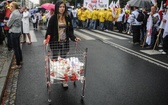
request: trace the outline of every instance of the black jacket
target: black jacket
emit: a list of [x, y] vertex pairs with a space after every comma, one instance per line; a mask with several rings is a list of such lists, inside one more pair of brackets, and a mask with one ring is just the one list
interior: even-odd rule
[[[58, 31], [59, 27], [58, 26], [58, 22], [57, 18], [59, 18], [55, 15], [53, 15], [50, 19], [47, 30], [45, 38], [46, 40], [47, 36], [48, 35], [52, 36], [50, 37], [50, 41], [59, 41], [59, 36]], [[75, 37], [76, 38], [74, 35], [73, 28], [71, 21], [71, 18], [67, 15], [65, 16], [66, 24], [66, 41], [69, 41], [69, 38], [74, 41], [75, 41]]]
[[[47, 36], [48, 35], [52, 36], [50, 38], [50, 42], [53, 41], [59, 41], [59, 37], [58, 30], [59, 29], [58, 25], [58, 21], [59, 7], [62, 3], [65, 3], [62, 1], [57, 1], [55, 5], [55, 10], [54, 14], [50, 19], [47, 30], [45, 38], [46, 40]], [[65, 16], [66, 26], [66, 41], [69, 42], [69, 38], [74, 41], [75, 41], [75, 37], [76, 38], [74, 35], [72, 23], [71, 18], [68, 14], [67, 12], [67, 8], [65, 4], [65, 12], [62, 14]]]

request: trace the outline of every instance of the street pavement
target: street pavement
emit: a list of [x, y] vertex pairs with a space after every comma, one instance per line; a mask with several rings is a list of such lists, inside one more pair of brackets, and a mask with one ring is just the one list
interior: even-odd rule
[[[13, 56], [13, 52], [12, 51], [8, 51], [8, 50], [6, 46], [5, 41], [2, 46], [1, 44], [0, 47], [0, 99], [1, 99], [2, 99], [4, 90], [6, 85], [6, 82], [8, 77], [8, 73], [10, 69], [10, 67], [12, 60]], [[1, 104], [1, 100], [0, 101]]]
[[[86, 86], [86, 95], [85, 99], [83, 103], [80, 102], [81, 85], [79, 82], [75, 88], [71, 83], [67, 91], [60, 86], [52, 86], [52, 104], [65, 105], [104, 105], [102, 104], [111, 105], [168, 105], [167, 97], [168, 98], [167, 92], [168, 93], [167, 87], [168, 75], [167, 67], [168, 67], [167, 61], [168, 59], [167, 55], [162, 55], [157, 51], [149, 51], [149, 49], [143, 49], [139, 46], [135, 46], [130, 43], [132, 36], [127, 35], [123, 34], [119, 34], [114, 32], [108, 31], [103, 32], [95, 30], [87, 30], [77, 29], [74, 34], [82, 39], [81, 43], [84, 47], [88, 47], [88, 56]], [[45, 55], [43, 42], [45, 33], [45, 30], [36, 31], [32, 29], [30, 32], [33, 38], [33, 45], [23, 44], [23, 54], [24, 64], [22, 68], [13, 72], [11, 77], [14, 77], [14, 82], [10, 86], [15, 88], [10, 92], [10, 96], [14, 98], [8, 98], [5, 105], [23, 105], [48, 105], [47, 99], [48, 99], [47, 95], [46, 82], [44, 70], [44, 61]], [[13, 81], [13, 79], [10, 80]]]

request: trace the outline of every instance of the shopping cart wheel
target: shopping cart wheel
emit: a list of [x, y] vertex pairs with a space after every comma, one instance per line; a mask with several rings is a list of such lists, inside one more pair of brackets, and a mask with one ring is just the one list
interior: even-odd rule
[[47, 89], [48, 92], [49, 86], [48, 82], [46, 85]]
[[84, 102], [84, 97], [85, 96], [81, 95], [81, 102]]
[[50, 99], [48, 99], [49, 105], [51, 105], [52, 100]]
[[76, 88], [76, 81], [73, 82], [75, 83], [73, 83]]

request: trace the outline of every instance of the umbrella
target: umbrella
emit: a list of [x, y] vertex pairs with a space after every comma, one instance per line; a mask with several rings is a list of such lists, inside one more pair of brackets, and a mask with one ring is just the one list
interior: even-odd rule
[[41, 8], [43, 8], [47, 10], [55, 9], [55, 5], [51, 3], [45, 3], [41, 5]]
[[6, 1], [4, 1], [0, 3], [2, 4], [0, 5], [3, 5], [3, 7], [6, 3]]
[[150, 9], [152, 5], [151, 0], [131, 0], [127, 2], [130, 6], [134, 6], [143, 8]]
[[38, 8], [34, 8], [36, 9], [30, 9], [29, 11], [31, 14], [38, 11]]

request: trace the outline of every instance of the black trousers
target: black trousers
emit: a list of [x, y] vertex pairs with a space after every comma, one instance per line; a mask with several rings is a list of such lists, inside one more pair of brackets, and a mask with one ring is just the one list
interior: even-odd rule
[[36, 28], [37, 30], [37, 24], [39, 23], [35, 22], [37, 23], [33, 23], [33, 28]]
[[140, 25], [132, 25], [133, 37], [133, 43], [137, 43], [136, 42], [140, 43], [140, 27], [141, 29]]
[[3, 44], [4, 36], [3, 32], [2, 31], [2, 27], [0, 25], [0, 44]]
[[123, 30], [123, 26], [122, 22], [117, 22], [118, 29], [121, 34]]
[[164, 37], [166, 38], [163, 39], [163, 50], [168, 53], [168, 35]]
[[16, 64], [19, 65], [21, 64], [19, 63], [23, 61], [21, 48], [20, 47], [20, 37], [21, 33], [11, 33], [12, 46], [14, 50], [14, 52], [16, 59]]
[[50, 48], [52, 52], [52, 59], [56, 59], [56, 61], [59, 55], [61, 58], [66, 58], [67, 54], [69, 51], [69, 42], [50, 42]]
[[4, 30], [4, 32], [7, 37], [7, 45], [10, 50], [12, 47], [12, 38], [10, 32], [9, 34], [9, 30]]

